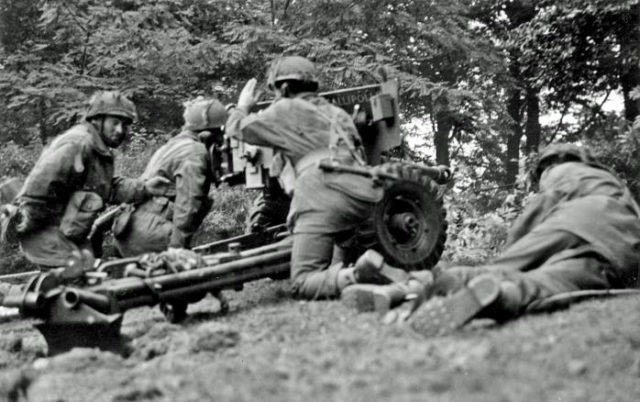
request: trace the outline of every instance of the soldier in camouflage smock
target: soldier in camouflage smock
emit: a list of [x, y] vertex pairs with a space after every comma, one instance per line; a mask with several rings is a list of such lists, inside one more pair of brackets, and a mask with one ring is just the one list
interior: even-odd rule
[[[414, 328], [427, 335], [447, 332], [462, 325], [476, 316], [505, 320], [528, 312], [543, 311], [563, 305], [572, 300], [568, 292], [584, 290], [605, 290], [637, 287], [640, 262], [640, 209], [627, 188], [617, 177], [595, 160], [586, 148], [570, 144], [555, 144], [542, 151], [534, 177], [539, 180], [539, 193], [527, 206], [510, 230], [504, 252], [492, 261], [479, 267], [456, 267], [446, 270], [425, 289], [425, 297], [437, 296], [419, 306], [409, 320]], [[564, 294], [566, 298], [557, 297]]]
[[292, 203], [287, 221], [293, 233], [293, 245], [291, 267], [294, 295], [309, 299], [337, 297], [345, 286], [355, 282], [370, 281], [388, 281], [383, 272], [368, 272], [364, 269], [344, 268], [338, 257], [332, 262], [336, 241], [348, 236], [355, 227], [370, 216], [373, 205], [382, 197], [382, 190], [374, 185], [371, 179], [351, 174], [323, 172], [317, 165], [321, 160], [330, 159], [352, 165], [365, 164], [361, 140], [351, 117], [344, 111], [318, 95], [318, 81], [315, 66], [306, 58], [291, 56], [276, 60], [269, 70], [268, 86], [276, 92], [276, 100], [266, 109], [256, 114], [249, 113], [257, 99], [255, 92], [256, 80], [252, 79], [245, 86], [239, 98], [237, 107], [231, 111], [226, 126], [227, 135], [252, 144], [272, 147], [287, 162], [280, 176], [285, 191], [292, 195]]
[[175, 194], [167, 197], [155, 197], [137, 206], [131, 206], [115, 220], [114, 227], [116, 246], [122, 256], [132, 256], [148, 252], [158, 252], [169, 248], [190, 248], [193, 236], [211, 207], [212, 203], [208, 196], [212, 180], [211, 157], [209, 150], [215, 145], [220, 145], [222, 140], [222, 129], [227, 117], [225, 108], [217, 99], [197, 99], [185, 105], [183, 131], [171, 139], [154, 154], [141, 177], [142, 181], [154, 176], [160, 176], [169, 180], [175, 188]]
[[119, 146], [126, 138], [130, 125], [136, 117], [135, 105], [118, 91], [109, 91], [95, 93], [89, 103], [84, 122], [73, 127], [54, 139], [45, 149], [27, 178], [15, 202], [17, 210], [12, 219], [20, 246], [29, 260], [45, 268], [64, 266], [72, 259], [82, 254], [92, 256], [92, 247], [87, 237], [94, 221], [108, 203], [141, 202], [152, 195], [161, 195], [167, 191], [166, 180], [157, 177], [144, 181], [114, 177], [114, 156], [111, 149]]

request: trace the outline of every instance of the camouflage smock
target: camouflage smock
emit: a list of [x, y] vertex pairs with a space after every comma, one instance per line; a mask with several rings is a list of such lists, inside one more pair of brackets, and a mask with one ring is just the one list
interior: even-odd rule
[[[235, 109], [231, 112], [225, 127], [228, 136], [256, 145], [272, 147], [291, 161], [293, 165], [298, 165], [302, 158], [314, 152], [332, 150], [335, 154], [345, 155], [349, 152], [341, 145], [336, 144], [332, 124], [337, 126], [356, 146], [362, 142], [352, 120], [346, 112], [313, 93], [305, 93], [292, 98], [282, 98], [277, 100], [266, 109], [256, 114], [248, 114], [240, 109]], [[297, 172], [292, 202], [288, 220], [295, 233], [334, 233], [357, 226], [368, 213], [372, 204], [381, 198], [381, 190], [374, 187], [371, 179], [351, 174], [325, 172], [314, 166]], [[354, 163], [349, 157], [340, 160]]]
[[[77, 244], [84, 244], [92, 223], [106, 203], [141, 202], [146, 196], [143, 182], [129, 179], [114, 177], [114, 156], [111, 151], [104, 143], [95, 127], [86, 122], [73, 127], [54, 139], [44, 150], [26, 180], [15, 202], [32, 218], [32, 225], [35, 229], [21, 236], [20, 243], [28, 259], [38, 264], [50, 266], [64, 265], [68, 260], [70, 250]], [[80, 222], [65, 220], [72, 203], [77, 203], [72, 207], [79, 212], [76, 216], [84, 221]]]
[[136, 207], [121, 233], [116, 234], [117, 247], [124, 256], [134, 255], [151, 251], [160, 251], [170, 247], [188, 248], [195, 232], [208, 212], [211, 205], [208, 195], [212, 179], [210, 171], [210, 158], [205, 146], [192, 131], [186, 130], [171, 139], [154, 153], [141, 177], [142, 181], [157, 176], [168, 178], [175, 187], [175, 198], [155, 197]]
[[640, 259], [640, 209], [624, 184], [607, 170], [577, 162], [566, 162], [546, 170], [541, 177], [539, 194], [529, 203], [523, 213], [515, 222], [509, 232], [507, 246], [514, 243], [530, 232], [539, 232], [562, 231], [568, 232], [586, 241], [601, 255], [621, 271], [622, 275], [632, 281], [637, 278]]

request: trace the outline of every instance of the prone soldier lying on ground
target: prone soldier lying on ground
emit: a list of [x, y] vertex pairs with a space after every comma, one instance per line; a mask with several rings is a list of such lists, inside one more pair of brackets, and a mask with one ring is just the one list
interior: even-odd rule
[[64, 266], [81, 255], [88, 260], [93, 259], [93, 245], [89, 242], [88, 235], [94, 222], [107, 203], [141, 202], [153, 195], [164, 195], [169, 190], [167, 180], [158, 176], [144, 181], [114, 177], [114, 156], [110, 148], [116, 148], [125, 140], [130, 126], [136, 116], [135, 105], [118, 91], [96, 92], [90, 99], [84, 122], [73, 127], [54, 139], [45, 149], [28, 176], [3, 225], [3, 238], [18, 241], [28, 260], [46, 269]]
[[222, 143], [222, 128], [226, 120], [227, 114], [223, 105], [217, 99], [197, 99], [185, 104], [183, 129], [179, 134], [172, 138], [153, 155], [140, 179], [145, 180], [155, 176], [165, 177], [175, 188], [175, 195], [156, 196], [136, 206], [130, 205], [116, 218], [113, 227], [117, 250], [124, 257], [133, 256], [148, 252], [158, 252], [171, 248], [190, 248], [193, 235], [211, 208], [212, 202], [208, 196], [213, 177], [211, 149]]
[[[343, 267], [339, 251], [334, 256], [334, 246], [341, 240], [349, 237], [356, 226], [370, 216], [374, 203], [382, 198], [382, 189], [370, 178], [348, 173], [326, 172], [317, 167], [320, 161], [333, 159], [347, 165], [362, 166], [366, 163], [359, 136], [351, 117], [343, 110], [318, 95], [318, 81], [315, 66], [305, 58], [293, 56], [276, 60], [269, 70], [268, 85], [276, 94], [276, 100], [266, 109], [257, 114], [248, 114], [258, 99], [255, 92], [256, 80], [251, 78], [242, 91], [236, 108], [231, 111], [225, 129], [230, 137], [253, 144], [272, 147], [287, 162], [280, 178], [286, 191], [293, 196], [288, 220], [293, 236], [293, 246], [291, 262], [291, 274], [294, 295], [309, 299], [337, 297], [347, 285], [358, 282], [387, 283], [407, 276], [405, 272], [381, 263], [361, 264], [350, 268]], [[380, 257], [372, 252], [368, 256]]]
[[410, 291], [419, 293], [420, 299], [410, 310], [397, 309], [388, 313], [386, 322], [408, 321], [413, 328], [424, 335], [442, 334], [462, 326], [474, 318], [481, 317], [503, 321], [531, 312], [544, 311], [561, 306], [556, 301], [570, 301], [571, 297], [563, 298], [557, 296], [573, 294], [568, 292], [633, 288], [638, 286], [640, 234], [640, 209], [625, 185], [606, 168], [597, 162], [588, 149], [570, 144], [553, 144], [542, 152], [534, 176], [539, 182], [539, 193], [527, 206], [510, 230], [504, 252], [492, 261], [479, 267], [458, 266], [447, 269], [421, 289], [417, 285], [400, 287], [393, 285], [365, 289], [359, 284], [351, 288], [351, 300], [360, 300], [360, 308], [376, 305], [394, 304]]

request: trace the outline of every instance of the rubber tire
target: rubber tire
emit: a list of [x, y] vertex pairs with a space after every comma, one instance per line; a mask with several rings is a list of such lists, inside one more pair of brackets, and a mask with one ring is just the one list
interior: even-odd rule
[[[436, 183], [420, 169], [408, 163], [395, 162], [382, 165], [383, 171], [397, 176], [401, 179], [396, 181], [388, 180], [384, 182], [385, 190], [383, 198], [374, 208], [372, 218], [358, 230], [356, 243], [360, 249], [373, 248], [384, 256], [386, 262], [409, 271], [430, 269], [437, 264], [444, 250], [447, 234], [446, 210], [443, 205], [443, 199], [444, 188]], [[407, 205], [411, 205], [416, 209], [422, 230], [414, 241], [406, 244], [394, 245], [392, 241], [390, 231], [385, 229], [384, 216], [390, 205], [388, 204], [399, 196], [408, 199]]]

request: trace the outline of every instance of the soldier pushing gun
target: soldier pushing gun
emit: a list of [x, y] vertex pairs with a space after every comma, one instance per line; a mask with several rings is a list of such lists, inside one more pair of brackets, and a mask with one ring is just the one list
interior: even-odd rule
[[377, 262], [345, 268], [339, 256], [332, 259], [336, 242], [351, 235], [355, 227], [370, 216], [374, 204], [382, 198], [382, 190], [372, 178], [350, 173], [325, 171], [319, 168], [320, 161], [337, 161], [343, 165], [364, 166], [366, 162], [361, 139], [351, 117], [343, 110], [318, 95], [319, 83], [316, 69], [312, 62], [302, 57], [291, 56], [275, 60], [268, 73], [268, 87], [276, 93], [276, 100], [267, 108], [258, 114], [248, 113], [257, 102], [256, 79], [249, 80], [239, 96], [237, 107], [231, 110], [226, 126], [227, 136], [253, 144], [271, 147], [287, 162], [279, 177], [286, 191], [293, 196], [287, 223], [293, 232], [293, 245], [291, 261], [291, 273], [294, 295], [309, 299], [338, 297], [343, 288], [357, 282], [387, 283], [407, 276], [404, 271], [381, 263], [381, 256], [372, 251], [366, 255]]

